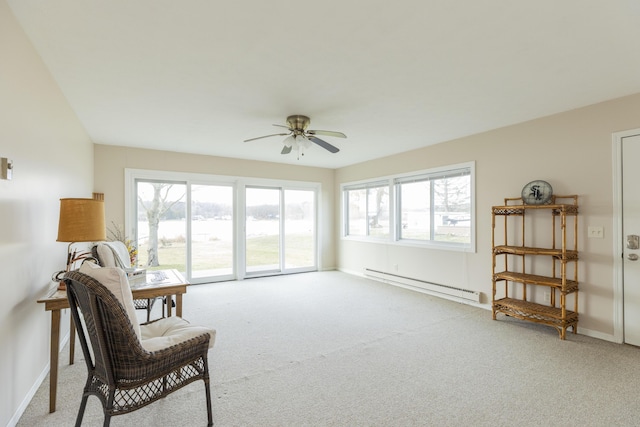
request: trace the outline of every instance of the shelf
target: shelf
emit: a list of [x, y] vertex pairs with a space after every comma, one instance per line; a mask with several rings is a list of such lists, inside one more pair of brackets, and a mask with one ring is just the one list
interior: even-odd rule
[[505, 216], [514, 215], [523, 215], [525, 210], [524, 206], [492, 206], [492, 213], [495, 215], [501, 215]]
[[555, 278], [544, 276], [506, 271], [494, 274], [494, 280], [497, 281], [504, 280], [521, 283], [552, 287], [553, 288], [557, 289], [566, 294], [578, 291], [578, 282], [571, 280], [566, 280], [566, 284], [563, 289], [561, 278]]
[[519, 246], [499, 245], [500, 246], [495, 246], [493, 250], [496, 255], [504, 254], [521, 255], [542, 255], [551, 256], [560, 260], [569, 261], [574, 261], [578, 259], [578, 252], [574, 250], [565, 250], [563, 253], [562, 249], [539, 248]]
[[[498, 313], [528, 321], [552, 326], [558, 330], [562, 341], [566, 338], [567, 328], [572, 328], [573, 333], [577, 333], [578, 315], [578, 195], [560, 196], [553, 195], [549, 205], [524, 205], [522, 197], [504, 198], [504, 206], [492, 206], [492, 309], [494, 321]], [[548, 223], [552, 238], [547, 243], [551, 248], [525, 246], [534, 234], [533, 224], [542, 215], [550, 218], [541, 223], [545, 227]], [[527, 289], [534, 286], [546, 286], [551, 292], [550, 304], [543, 304], [527, 301]], [[525, 274], [525, 265], [527, 270], [536, 271], [549, 271], [551, 275]], [[570, 293], [574, 311], [567, 310], [567, 297]], [[502, 217], [503, 227], [496, 228], [496, 217]], [[556, 290], [560, 293], [559, 306], [556, 305]], [[503, 291], [498, 291], [497, 282], [502, 282]], [[522, 257], [512, 262], [510, 255]], [[510, 298], [510, 296], [522, 295], [523, 299]], [[572, 272], [572, 281], [568, 277], [568, 271]], [[566, 264], [570, 262], [574, 263], [570, 267]], [[497, 238], [502, 243], [497, 245]], [[569, 234], [570, 241], [566, 242]]]
[[559, 215], [557, 214], [563, 213], [567, 215], [578, 215], [578, 206], [571, 204], [553, 204], [551, 205], [514, 205], [492, 206], [492, 213], [495, 215], [523, 215], [526, 210], [552, 210], [554, 214]]
[[562, 313], [562, 309], [557, 307], [551, 307], [527, 301], [519, 300], [508, 298], [504, 298], [494, 301], [494, 308], [495, 312], [499, 312], [512, 317], [543, 324], [553, 326], [560, 331], [561, 337], [564, 340], [564, 333], [568, 327], [577, 327], [578, 319], [578, 313], [566, 309], [564, 319]]
[[[492, 206], [492, 213], [495, 215], [505, 216], [514, 215], [523, 215], [526, 210], [552, 210], [553, 215], [558, 215], [562, 214], [567, 215], [578, 215], [578, 209], [577, 200], [578, 196], [574, 195], [554, 195], [551, 204], [543, 205], [528, 205], [524, 204], [522, 198], [518, 197], [505, 199], [505, 204], [501, 206]], [[564, 201], [566, 203], [557, 203], [560, 201]]]

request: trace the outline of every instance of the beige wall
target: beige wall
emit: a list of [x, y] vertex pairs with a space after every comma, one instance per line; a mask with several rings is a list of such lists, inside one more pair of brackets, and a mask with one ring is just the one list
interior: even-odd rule
[[209, 156], [102, 145], [95, 145], [95, 181], [96, 191], [105, 193], [106, 214], [107, 224], [124, 224], [124, 170], [127, 168], [196, 173], [237, 177], [260, 178], [295, 181], [320, 182], [322, 190], [319, 198], [320, 259], [319, 270], [335, 269], [335, 230], [333, 221], [334, 203], [334, 171], [330, 169], [316, 168]]
[[[491, 296], [491, 206], [502, 204], [505, 197], [518, 197], [523, 185], [534, 179], [544, 179], [552, 184], [555, 194], [579, 194], [580, 214], [579, 220], [580, 280], [580, 332], [613, 341], [613, 256], [612, 133], [640, 127], [640, 94], [638, 94], [421, 149], [340, 169], [336, 174], [336, 186], [347, 182], [470, 161], [476, 161], [476, 254], [413, 248], [389, 244], [364, 243], [339, 239], [339, 269], [361, 275], [364, 268], [373, 265], [391, 272], [392, 265], [398, 264], [400, 274], [483, 292], [483, 303], [489, 303]], [[586, 230], [589, 225], [604, 226], [605, 239], [586, 239]]]
[[[12, 158], [15, 167], [13, 181], [0, 181], [0, 270], [2, 274], [2, 297], [3, 307], [0, 311], [0, 379], [3, 397], [0, 401], [0, 425], [5, 426], [16, 421], [47, 372], [49, 357], [50, 316], [36, 300], [45, 295], [52, 284], [50, 280], [52, 273], [64, 269], [67, 244], [56, 242], [59, 202], [60, 197], [91, 197], [93, 180], [93, 146], [81, 125], [12, 14], [5, 1], [0, 1], [0, 135], [0, 157]], [[62, 335], [68, 332], [69, 316], [66, 312], [62, 322]]]

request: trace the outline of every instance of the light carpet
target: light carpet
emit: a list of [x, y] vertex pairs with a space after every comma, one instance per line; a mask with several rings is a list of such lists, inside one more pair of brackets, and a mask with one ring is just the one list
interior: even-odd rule
[[[193, 323], [211, 326], [217, 330], [216, 345], [209, 353], [215, 426], [635, 426], [640, 424], [639, 388], [640, 356], [639, 349], [569, 333], [566, 341], [561, 341], [555, 329], [501, 316], [494, 322], [489, 311], [338, 272], [318, 272], [188, 287], [184, 300], [184, 317]], [[68, 365], [68, 349], [62, 350], [59, 376], [57, 412], [48, 414], [48, 378], [43, 383], [17, 425], [22, 426], [73, 426], [87, 372], [78, 347], [75, 365]], [[207, 425], [203, 386], [201, 380], [137, 412], [112, 418], [111, 426], [140, 426], [163, 425], [190, 426]], [[83, 426], [102, 426], [103, 415], [98, 400], [90, 396]]]

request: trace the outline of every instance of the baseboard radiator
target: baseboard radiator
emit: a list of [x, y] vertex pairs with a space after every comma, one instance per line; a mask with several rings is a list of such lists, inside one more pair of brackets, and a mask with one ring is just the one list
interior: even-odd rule
[[461, 298], [475, 302], [480, 302], [480, 292], [468, 290], [447, 285], [439, 284], [419, 279], [412, 278], [385, 272], [368, 268], [364, 268], [364, 273], [366, 277], [410, 288], [414, 288], [453, 297]]

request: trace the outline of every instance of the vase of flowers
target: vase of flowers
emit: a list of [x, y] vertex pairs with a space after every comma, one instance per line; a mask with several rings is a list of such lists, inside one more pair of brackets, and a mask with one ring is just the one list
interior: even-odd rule
[[112, 241], [119, 241], [125, 244], [127, 248], [129, 255], [132, 268], [137, 265], [138, 251], [137, 247], [131, 239], [127, 237], [122, 226], [115, 224], [112, 220], [112, 227], [107, 229], [108, 234], [108, 238]]

